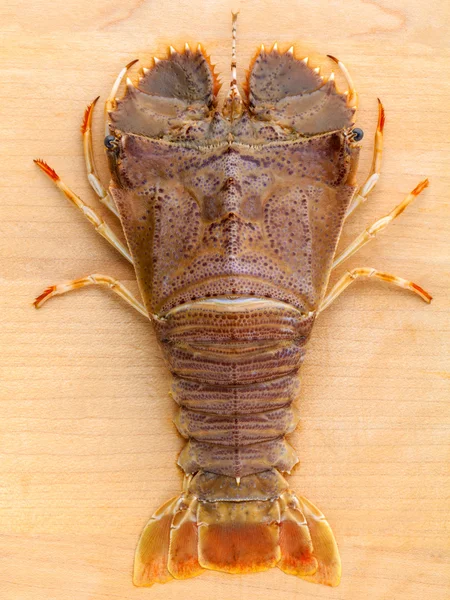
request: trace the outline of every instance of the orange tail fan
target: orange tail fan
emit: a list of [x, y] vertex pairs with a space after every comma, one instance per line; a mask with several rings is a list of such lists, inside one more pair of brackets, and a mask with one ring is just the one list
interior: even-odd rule
[[312, 582], [335, 586], [339, 584], [341, 572], [339, 552], [331, 529], [321, 512], [311, 503], [303, 497], [298, 498], [289, 490], [275, 499], [255, 500], [235, 500], [201, 501], [191, 493], [170, 500], [157, 511], [143, 531], [136, 552], [133, 583], [137, 586], [150, 586], [154, 583], [164, 583], [172, 579], [184, 579], [197, 576], [206, 569], [231, 573], [248, 573], [266, 570], [276, 566], [285, 572]]

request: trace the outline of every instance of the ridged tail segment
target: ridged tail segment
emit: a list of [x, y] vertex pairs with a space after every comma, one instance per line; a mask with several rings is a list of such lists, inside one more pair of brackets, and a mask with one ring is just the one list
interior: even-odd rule
[[188, 440], [177, 462], [186, 474], [185, 489], [182, 495], [163, 506], [152, 518], [143, 533], [136, 554], [134, 581], [136, 585], [150, 585], [176, 578], [192, 577], [207, 569], [236, 573], [260, 571], [276, 566], [287, 572], [315, 582], [336, 586], [340, 578], [340, 560], [332, 532], [321, 512], [304, 498], [296, 498], [281, 473], [289, 472], [299, 460], [284, 436], [296, 428], [299, 417], [293, 403], [298, 393], [298, 371], [304, 356], [304, 349], [314, 321], [314, 313], [303, 314], [289, 304], [262, 298], [229, 297], [208, 299], [180, 305], [155, 322], [158, 337], [174, 376], [172, 394], [179, 407], [175, 422], [180, 433]]

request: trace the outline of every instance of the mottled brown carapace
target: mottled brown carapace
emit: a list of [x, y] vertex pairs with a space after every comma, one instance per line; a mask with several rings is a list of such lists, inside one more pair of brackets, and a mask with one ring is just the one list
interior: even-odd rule
[[285, 437], [297, 427], [298, 415], [294, 405], [299, 386], [298, 373], [316, 316], [358, 277], [373, 277], [412, 291], [429, 303], [431, 296], [415, 283], [369, 267], [356, 268], [342, 276], [326, 294], [330, 271], [382, 231], [429, 183], [425, 179], [390, 213], [372, 224], [336, 257], [335, 253], [344, 220], [372, 191], [380, 174], [384, 111], [380, 101], [371, 172], [357, 194], [355, 177], [362, 131], [353, 127], [357, 96], [346, 66], [330, 55], [342, 72], [350, 89], [345, 93], [337, 92], [333, 76], [323, 79], [307, 59], [297, 60], [292, 48], [285, 52], [261, 47], [252, 61], [242, 98], [236, 80], [236, 33], [234, 17], [230, 91], [222, 104], [218, 100], [219, 87], [209, 59], [201, 47], [178, 52], [171, 47], [168, 57], [143, 70], [135, 85], [129, 80], [123, 99], [114, 98], [131, 62], [121, 72], [106, 103], [108, 121], [105, 141], [112, 177], [109, 191], [103, 187], [95, 169], [91, 130], [94, 101], [87, 109], [81, 126], [88, 179], [101, 202], [120, 219], [127, 241], [126, 247], [109, 226], [67, 186], [43, 160], [34, 161], [98, 231], [135, 269], [144, 305], [125, 286], [110, 276], [94, 274], [49, 288], [34, 301], [37, 308], [51, 297], [90, 285], [102, 285], [114, 291], [152, 322], [173, 377], [172, 394], [179, 407], [174, 423], [187, 441], [177, 461], [185, 473], [183, 492], [160, 508], [144, 529], [135, 554], [134, 583], [139, 586], [196, 576], [206, 569], [235, 573], [262, 571], [274, 566], [315, 583], [338, 585], [341, 571], [339, 554], [332, 531], [319, 509], [290, 490], [285, 477], [299, 460]]
[[280, 300], [305, 313], [315, 310], [323, 293], [346, 208], [355, 190], [354, 175], [358, 151], [349, 141], [353, 110], [347, 106], [345, 96], [338, 94], [333, 81], [325, 83], [313, 70], [289, 53], [261, 52], [255, 60], [249, 78], [248, 103], [238, 116], [226, 116], [217, 108], [213, 88], [213, 75], [202, 50], [174, 53], [166, 60], [161, 60], [139, 80], [136, 87], [129, 83], [125, 96], [111, 113], [111, 133], [121, 141], [112, 158], [116, 182], [111, 191], [119, 210], [147, 307], [152, 314], [163, 314], [180, 304], [208, 297], [247, 296]]
[[359, 149], [352, 141], [353, 109], [345, 95], [337, 92], [333, 79], [327, 81], [291, 52], [260, 50], [251, 65], [243, 101], [233, 80], [224, 106], [218, 106], [216, 79], [208, 59], [201, 47], [172, 52], [143, 73], [135, 85], [128, 82], [125, 96], [110, 109], [110, 133], [117, 141], [109, 155], [114, 180], [110, 190], [119, 211], [143, 297], [174, 378], [172, 393], [179, 405], [176, 426], [188, 441], [177, 462], [186, 473], [185, 493], [162, 508], [145, 528], [137, 550], [134, 579], [137, 586], [197, 575], [205, 568], [243, 574], [276, 566], [312, 581], [336, 585], [340, 577], [340, 562], [334, 538], [324, 517], [310, 502], [291, 493], [281, 473], [289, 473], [299, 459], [284, 437], [295, 428], [299, 418], [293, 404], [298, 391], [298, 372], [318, 307], [324, 294], [343, 219], [356, 188], [354, 177]]

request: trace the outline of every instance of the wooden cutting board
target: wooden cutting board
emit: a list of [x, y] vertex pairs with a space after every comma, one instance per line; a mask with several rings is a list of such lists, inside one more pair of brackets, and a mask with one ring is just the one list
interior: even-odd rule
[[[450, 597], [449, 556], [449, 262], [449, 7], [445, 0], [423, 0], [316, 2], [242, 2], [67, 0], [63, 3], [10, 1], [1, 7], [1, 258], [1, 295], [0, 580], [1, 600], [111, 600], [192, 598], [206, 600], [311, 598], [341, 600], [443, 600]], [[370, 200], [349, 220], [342, 238], [342, 246], [379, 217], [387, 213], [426, 175], [432, 184], [389, 229], [339, 269], [332, 281], [348, 268], [367, 265], [410, 278], [432, 292], [434, 299], [429, 307], [410, 293], [375, 282], [357, 282], [317, 320], [302, 373], [301, 424], [290, 440], [302, 459], [291, 478], [292, 487], [322, 508], [335, 532], [342, 554], [343, 576], [340, 588], [322, 588], [274, 570], [245, 577], [209, 572], [196, 579], [138, 590], [131, 583], [132, 556], [139, 533], [154, 509], [180, 490], [181, 474], [174, 462], [182, 444], [171, 422], [175, 407], [168, 396], [168, 375], [148, 322], [114, 296], [94, 288], [53, 300], [37, 313], [30, 303], [46, 286], [92, 273], [112, 275], [136, 290], [132, 268], [108, 246], [31, 162], [42, 155], [80, 195], [118, 230], [117, 223], [97, 202], [86, 181], [79, 129], [85, 105], [99, 94], [104, 100], [119, 69], [134, 57], [147, 65], [153, 55], [163, 56], [168, 44], [202, 41], [227, 81], [230, 56], [230, 9], [240, 9], [238, 43], [240, 79], [258, 44], [278, 41], [282, 49], [294, 42], [299, 56], [309, 55], [328, 72], [331, 66], [325, 54], [337, 55], [349, 67], [360, 95], [359, 125], [366, 133], [360, 164], [361, 182], [369, 169], [378, 95], [385, 104], [387, 119], [382, 177]], [[103, 181], [109, 180], [102, 149], [103, 122], [100, 108], [95, 115], [95, 145]]]

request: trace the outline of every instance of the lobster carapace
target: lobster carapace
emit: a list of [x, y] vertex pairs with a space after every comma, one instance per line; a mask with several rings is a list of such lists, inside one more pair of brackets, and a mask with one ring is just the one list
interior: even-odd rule
[[205, 568], [241, 574], [275, 567], [314, 582], [337, 585], [342, 571], [335, 537], [321, 512], [310, 502], [291, 491], [285, 477], [299, 460], [284, 436], [294, 430], [299, 419], [293, 403], [299, 391], [298, 373], [315, 318], [350, 282], [361, 276], [373, 276], [410, 289], [429, 302], [430, 296], [416, 284], [367, 267], [345, 274], [327, 295], [331, 269], [352, 254], [395, 218], [428, 183], [424, 180], [391, 214], [377, 222], [336, 258], [335, 253], [344, 220], [373, 188], [379, 176], [384, 112], [380, 102], [372, 173], [358, 191], [355, 175], [362, 132], [354, 127], [357, 96], [345, 66], [336, 59], [349, 85], [348, 93], [337, 92], [333, 76], [325, 79], [304, 60], [296, 59], [293, 50], [260, 49], [252, 62], [242, 98], [236, 83], [236, 39], [234, 18], [232, 75], [228, 96], [219, 107], [217, 78], [202, 47], [179, 52], [171, 48], [168, 57], [143, 70], [136, 85], [129, 81], [123, 99], [114, 98], [129, 65], [121, 73], [106, 104], [108, 118], [105, 144], [112, 174], [108, 192], [100, 183], [94, 165], [90, 127], [93, 104], [88, 107], [82, 128], [89, 179], [101, 199], [119, 217], [128, 243], [126, 248], [107, 225], [73, 193], [44, 161], [36, 162], [95, 225], [98, 231], [134, 264], [143, 304], [122, 285], [108, 276], [94, 275], [60, 286], [52, 286], [37, 299], [36, 307], [53, 295], [90, 284], [106, 284], [151, 320], [173, 376], [172, 394], [179, 407], [175, 424], [187, 442], [177, 462], [185, 474], [184, 492], [161, 507], [146, 526], [135, 555], [134, 583], [141, 586], [199, 575]]

